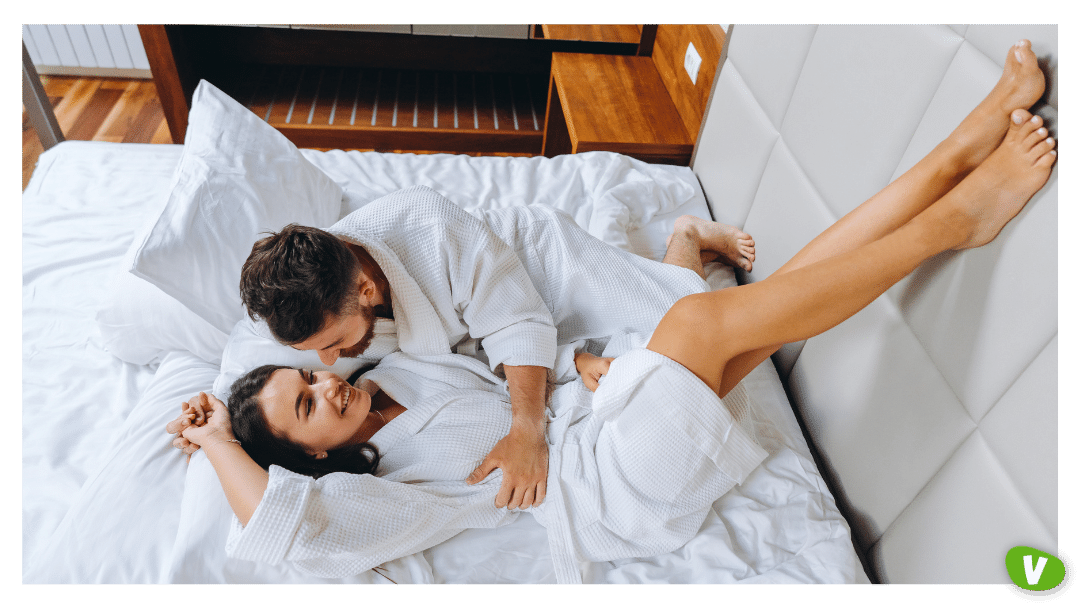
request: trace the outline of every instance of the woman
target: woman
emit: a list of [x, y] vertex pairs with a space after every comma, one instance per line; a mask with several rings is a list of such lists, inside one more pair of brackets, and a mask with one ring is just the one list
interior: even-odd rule
[[[976, 247], [990, 242], [1046, 181], [1057, 157], [1042, 121], [1025, 110], [1042, 95], [1044, 84], [1029, 43], [1021, 41], [1011, 49], [1001, 81], [949, 137], [904, 175], [826, 230], [771, 276], [759, 283], [683, 297], [665, 314], [644, 349], [634, 349], [613, 361], [589, 411], [575, 404], [576, 382], [557, 391], [551, 404], [549, 494], [561, 494], [535, 511], [547, 528], [560, 580], [574, 580], [574, 559], [608, 559], [665, 552], [690, 538], [711, 502], [745, 476], [763, 456], [720, 404], [738, 398], [737, 382], [784, 343], [815, 336], [853, 315], [930, 257], [947, 250]], [[220, 402], [202, 396], [190, 404], [196, 424], [204, 421], [207, 407], [215, 413], [208, 425], [184, 428], [178, 447], [189, 441], [205, 450], [244, 529], [230, 537], [231, 552], [238, 557], [274, 560], [289, 558], [317, 573], [332, 576], [431, 546], [465, 527], [498, 525], [511, 515], [481, 500], [491, 478], [473, 487], [458, 480], [467, 448], [441, 462], [425, 441], [412, 447], [416, 461], [381, 462], [386, 476], [328, 476], [325, 484], [274, 469], [268, 474], [236, 443]], [[297, 441], [308, 459], [325, 460], [342, 447], [374, 453], [363, 445], [387, 437], [394, 446], [394, 429], [438, 419], [431, 408], [455, 413], [446, 430], [467, 429], [458, 441], [475, 441], [475, 430], [498, 427], [498, 381], [481, 366], [452, 358], [435, 364], [394, 357], [366, 376], [397, 402], [382, 401], [339, 381], [294, 370], [275, 370], [256, 398], [275, 433]], [[714, 224], [685, 216], [678, 221], [664, 261], [701, 271], [701, 256], [726, 237]], [[277, 540], [249, 540], [283, 522], [291, 522]], [[473, 410], [446, 402], [456, 395]], [[605, 364], [581, 357], [579, 371], [589, 364]], [[482, 421], [472, 418], [472, 411], [489, 412]], [[610, 507], [627, 497], [626, 509]], [[182, 429], [183, 415], [169, 430]], [[418, 532], [417, 522], [434, 523]]]

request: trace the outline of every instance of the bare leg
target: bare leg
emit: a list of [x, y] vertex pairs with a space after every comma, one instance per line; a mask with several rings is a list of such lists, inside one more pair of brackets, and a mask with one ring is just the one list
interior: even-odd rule
[[1017, 110], [1021, 123], [1011, 122], [1005, 139], [983, 163], [941, 199], [892, 232], [844, 252], [777, 273], [758, 283], [684, 297], [663, 317], [647, 348], [681, 363], [723, 396], [729, 377], [728, 365], [741, 355], [777, 348], [784, 343], [805, 339], [829, 329], [862, 309], [928, 258], [945, 250], [975, 247], [988, 243], [1045, 183], [1056, 157], [1054, 143], [1025, 110]]
[[[961, 123], [953, 132], [926, 157], [880, 192], [849, 213], [813, 240], [772, 275], [779, 275], [854, 249], [878, 239], [904, 225], [952, 189], [998, 147], [1009, 128], [1010, 112], [1017, 108], [1028, 108], [1041, 96], [1046, 84], [1028, 41], [1022, 40], [1009, 50], [1003, 75], [992, 91]], [[730, 362], [720, 391], [723, 395], [782, 345], [778, 344], [740, 355]], [[1036, 118], [1036, 126], [1041, 128], [1041, 119]]]

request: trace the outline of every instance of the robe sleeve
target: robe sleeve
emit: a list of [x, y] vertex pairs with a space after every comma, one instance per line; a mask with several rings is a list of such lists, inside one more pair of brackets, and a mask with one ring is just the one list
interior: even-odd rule
[[557, 333], [551, 314], [515, 251], [482, 222], [462, 210], [457, 218], [461, 223], [460, 234], [468, 236], [451, 239], [451, 250], [447, 252], [451, 287], [455, 304], [469, 328], [470, 337], [480, 339], [493, 372], [499, 365], [533, 365], [551, 369], [555, 365]]
[[461, 482], [404, 483], [389, 481], [374, 476], [337, 473], [314, 479], [271, 465], [269, 485], [258, 507], [245, 527], [234, 516], [225, 550], [229, 557], [272, 564], [291, 562], [302, 570], [319, 577], [336, 578], [354, 575], [391, 560], [425, 550], [468, 528], [497, 526], [512, 521], [514, 514], [494, 508], [494, 501], [502, 476], [493, 476], [473, 487]]

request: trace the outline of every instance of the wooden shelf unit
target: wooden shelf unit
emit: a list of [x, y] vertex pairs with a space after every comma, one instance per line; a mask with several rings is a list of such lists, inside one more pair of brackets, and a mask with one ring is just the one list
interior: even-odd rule
[[[257, 27], [176, 25], [139, 25], [140, 31], [174, 142], [183, 142], [191, 97], [200, 79], [208, 80], [263, 117], [300, 147], [355, 149], [541, 154], [544, 111], [552, 52], [636, 54], [638, 43], [535, 39], [507, 39]], [[338, 115], [340, 105], [348, 106], [348, 125]], [[458, 123], [452, 123], [451, 102], [456, 102]], [[397, 113], [387, 108], [396, 99]], [[333, 86], [333, 102], [327, 92]]]
[[413, 150], [537, 154], [542, 145], [545, 99], [547, 82], [544, 74], [489, 73], [324, 66], [276, 66], [252, 65], [225, 80], [224, 91], [284, 134], [299, 147], [390, 150]]

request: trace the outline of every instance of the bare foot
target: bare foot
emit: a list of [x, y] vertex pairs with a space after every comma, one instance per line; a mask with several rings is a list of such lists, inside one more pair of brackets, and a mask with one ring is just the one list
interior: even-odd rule
[[1008, 130], [1003, 142], [989, 157], [941, 201], [958, 209], [970, 220], [971, 234], [956, 249], [963, 249], [981, 246], [993, 240], [1002, 229], [1047, 181], [1056, 158], [1055, 143], [1043, 126], [1041, 118], [1019, 108], [1012, 112]]
[[732, 226], [706, 220], [690, 215], [683, 215], [676, 220], [672, 236], [667, 239], [669, 247], [672, 238], [678, 235], [695, 241], [701, 252], [703, 263], [717, 259], [730, 266], [742, 268], [748, 272], [751, 271], [756, 254], [754, 241], [750, 235]]
[[997, 148], [1008, 129], [1010, 113], [1017, 108], [1028, 109], [1041, 97], [1045, 88], [1045, 78], [1038, 65], [1029, 40], [1019, 40], [1008, 52], [1002, 76], [988, 95], [961, 123], [946, 140], [946, 144], [959, 147], [954, 149], [966, 172], [974, 169]]

